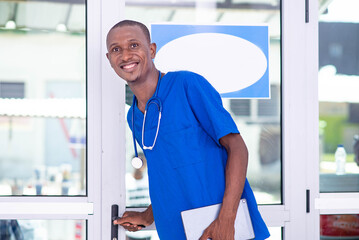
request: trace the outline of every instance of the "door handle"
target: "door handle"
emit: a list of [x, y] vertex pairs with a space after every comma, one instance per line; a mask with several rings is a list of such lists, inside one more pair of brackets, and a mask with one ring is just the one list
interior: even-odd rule
[[113, 223], [116, 218], [117, 220], [118, 216], [118, 206], [119, 205], [115, 204], [113, 206], [112, 204], [111, 213], [111, 240], [118, 240], [118, 225], [116, 225]]

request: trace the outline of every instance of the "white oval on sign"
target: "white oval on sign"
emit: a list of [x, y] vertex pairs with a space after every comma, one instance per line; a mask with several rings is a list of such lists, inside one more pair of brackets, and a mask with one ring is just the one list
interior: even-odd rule
[[225, 93], [237, 91], [246, 88], [261, 79], [267, 68], [267, 58], [261, 49], [254, 44], [244, 39], [232, 35], [217, 33], [199, 33], [185, 36], [174, 40], [166, 44], [159, 50], [155, 59], [155, 64], [158, 69], [164, 72], [183, 70], [193, 71], [203, 76], [216, 88], [219, 93]]

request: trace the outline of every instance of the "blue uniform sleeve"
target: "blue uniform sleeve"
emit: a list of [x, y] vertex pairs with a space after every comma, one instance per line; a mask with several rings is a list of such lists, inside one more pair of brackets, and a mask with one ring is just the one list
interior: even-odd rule
[[186, 79], [186, 92], [188, 101], [193, 112], [196, 118], [205, 131], [209, 134], [218, 145], [220, 146], [219, 139], [231, 133], [239, 133], [239, 132], [235, 123], [230, 115], [227, 110], [223, 107], [222, 100], [219, 94], [207, 80], [201, 76], [196, 74], [190, 74], [191, 77]]

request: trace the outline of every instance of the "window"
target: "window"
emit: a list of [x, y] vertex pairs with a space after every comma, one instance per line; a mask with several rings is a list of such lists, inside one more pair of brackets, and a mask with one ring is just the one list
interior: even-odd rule
[[85, 1], [33, 1], [17, 2], [0, 0], [0, 7], [0, 74], [0, 196], [25, 195], [86, 195], [86, 120], [86, 52]]
[[24, 83], [20, 82], [0, 82], [0, 98], [24, 98], [25, 94], [25, 87]]
[[[200, 23], [213, 24], [261, 24], [265, 23], [270, 25], [270, 68], [271, 99], [223, 99], [223, 104], [232, 115], [249, 149], [250, 155], [248, 173], [248, 179], [255, 193], [258, 203], [265, 204], [281, 203], [281, 136], [281, 46], [280, 1], [251, 1], [251, 3], [244, 3], [240, 1], [153, 1], [147, 2], [132, 0], [126, 0], [126, 18], [142, 22], [150, 28], [150, 23], [181, 23], [196, 24]], [[127, 128], [126, 153], [128, 162], [127, 167], [128, 174], [132, 174], [134, 171], [130, 163], [133, 153], [132, 132]], [[132, 100], [131, 93], [127, 89], [126, 103], [131, 104]]]
[[[357, 90], [359, 87], [359, 72], [358, 68], [359, 60], [359, 45], [357, 39], [359, 39], [359, 20], [353, 10], [359, 7], [358, 2], [349, 0], [343, 1], [334, 0], [328, 6], [326, 10], [320, 15], [319, 30], [319, 102], [320, 140], [320, 192], [355, 192], [359, 191], [359, 124], [358, 111], [359, 101]], [[336, 162], [335, 155], [336, 149], [339, 144], [343, 145], [346, 152], [346, 162], [342, 163]], [[343, 172], [338, 168], [344, 168]]]

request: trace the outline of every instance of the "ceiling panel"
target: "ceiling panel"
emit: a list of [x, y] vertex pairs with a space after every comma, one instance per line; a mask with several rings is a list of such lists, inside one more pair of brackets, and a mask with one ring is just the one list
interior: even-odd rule
[[237, 3], [250, 4], [266, 4], [275, 6], [279, 5], [280, 0], [232, 0], [233, 3]]
[[21, 2], [18, 6], [16, 17], [16, 23], [18, 27], [22, 28], [47, 29], [51, 30], [56, 29], [58, 24], [64, 24], [66, 19], [68, 8], [69, 10], [69, 4], [64, 4], [45, 2]]
[[12, 17], [15, 4], [14, 3], [4, 2], [0, 1], [0, 26], [5, 26], [6, 22]]
[[126, 8], [126, 19], [131, 19], [143, 22], [145, 23], [150, 22], [162, 22], [169, 21], [169, 20], [172, 16], [175, 10], [172, 8], [157, 8], [141, 7], [143, 8], [137, 7], [131, 7], [131, 6]]
[[70, 15], [68, 20], [67, 27], [69, 31], [84, 32], [86, 28], [86, 20], [85, 22], [86, 17], [86, 13], [84, 5], [72, 5]]

